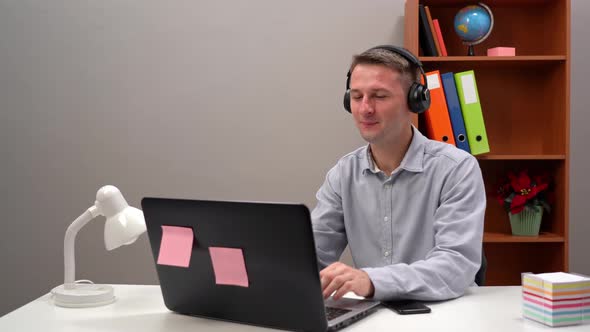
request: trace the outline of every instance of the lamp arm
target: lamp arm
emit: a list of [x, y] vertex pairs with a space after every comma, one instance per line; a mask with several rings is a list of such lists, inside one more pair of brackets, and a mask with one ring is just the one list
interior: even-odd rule
[[89, 208], [81, 215], [70, 224], [66, 231], [64, 241], [64, 289], [73, 289], [75, 286], [75, 239], [79, 230], [90, 221], [99, 215], [100, 215], [99, 209], [94, 205]]

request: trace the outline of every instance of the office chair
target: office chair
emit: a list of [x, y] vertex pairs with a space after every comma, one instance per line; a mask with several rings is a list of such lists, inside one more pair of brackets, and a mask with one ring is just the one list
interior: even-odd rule
[[485, 281], [487, 266], [487, 260], [484, 253], [482, 248], [482, 256], [480, 269], [478, 271], [475, 276], [475, 283], [479, 286], [483, 286], [485, 285]]

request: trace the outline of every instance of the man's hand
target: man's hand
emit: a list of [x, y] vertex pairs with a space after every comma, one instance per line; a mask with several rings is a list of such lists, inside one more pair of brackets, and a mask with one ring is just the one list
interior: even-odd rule
[[356, 295], [366, 297], [372, 297], [374, 293], [374, 286], [367, 273], [361, 270], [353, 268], [345, 264], [337, 262], [330, 265], [321, 271], [320, 274], [322, 288], [324, 299], [328, 298], [335, 290], [333, 297], [336, 300], [340, 299], [343, 295], [350, 291], [354, 292]]

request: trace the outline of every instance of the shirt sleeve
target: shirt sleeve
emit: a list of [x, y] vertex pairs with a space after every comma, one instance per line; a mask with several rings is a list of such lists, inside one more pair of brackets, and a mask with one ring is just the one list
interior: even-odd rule
[[397, 298], [403, 298], [419, 300], [443, 300], [461, 296], [469, 286], [473, 284], [476, 273], [480, 267], [481, 261], [483, 226], [486, 204], [485, 190], [480, 168], [475, 158], [469, 157], [463, 160], [453, 169], [449, 173], [443, 184], [441, 192], [441, 202], [435, 213], [434, 219], [435, 235], [435, 246], [428, 253], [424, 259], [410, 264], [396, 264], [375, 268], [362, 268], [367, 272], [375, 287], [374, 299], [379, 300], [391, 300]]
[[338, 261], [347, 244], [342, 205], [342, 199], [340, 193], [340, 172], [337, 164], [328, 173], [324, 182], [316, 194], [317, 204], [311, 214], [314, 237], [319, 268], [322, 269], [334, 262]]

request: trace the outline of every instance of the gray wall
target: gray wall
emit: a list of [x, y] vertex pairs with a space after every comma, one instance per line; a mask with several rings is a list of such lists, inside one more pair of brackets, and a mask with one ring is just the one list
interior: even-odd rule
[[[196, 198], [303, 202], [311, 208], [315, 205], [315, 193], [328, 170], [340, 156], [363, 143], [341, 105], [347, 68], [352, 55], [378, 43], [403, 43], [403, 1], [374, 0], [369, 4], [355, 0], [303, 1], [253, 0], [248, 1], [200, 0], [173, 1], [119, 0], [82, 1], [0, 0], [0, 208], [2, 219], [0, 250], [1, 278], [0, 316], [63, 283], [63, 237], [68, 224], [93, 203], [97, 189], [108, 183], [119, 187], [131, 205], [138, 206], [143, 196], [150, 195]], [[133, 245], [106, 253], [102, 238], [104, 218], [98, 218], [80, 232], [77, 239], [77, 278], [103, 283], [158, 283], [146, 235]]]
[[[299, 1], [253, 0], [149, 1], [113, 0], [91, 1], [68, 0], [50, 1], [0, 0], [0, 206], [2, 225], [0, 248], [1, 280], [0, 315], [17, 308], [63, 282], [62, 242], [68, 224], [93, 203], [96, 190], [104, 184], [118, 185], [131, 205], [138, 206], [141, 198], [147, 195], [217, 199], [299, 201], [314, 207], [314, 193], [337, 158], [362, 143], [341, 105], [346, 69], [352, 54], [379, 43], [403, 43], [403, 0], [355, 1], [351, 0]], [[588, 162], [583, 149], [587, 134], [582, 80], [590, 74], [583, 60], [590, 55], [583, 42], [582, 22], [588, 22], [589, 3], [573, 0], [572, 33], [572, 153], [571, 210], [572, 240], [571, 269], [590, 274], [590, 266], [583, 253], [589, 250], [586, 240], [590, 234], [583, 207], [587, 184], [583, 170]], [[77, 239], [77, 278], [103, 283], [157, 283], [146, 236], [133, 245], [107, 253], [102, 242], [103, 218], [98, 218], [81, 231]]]

